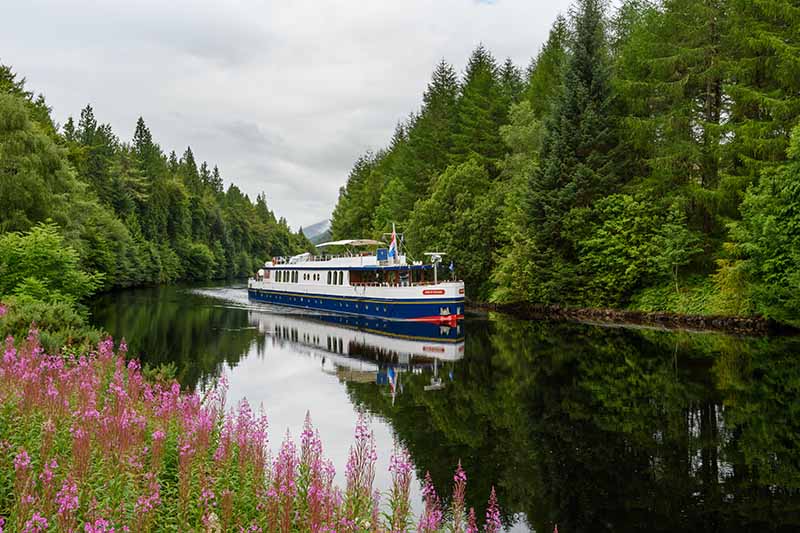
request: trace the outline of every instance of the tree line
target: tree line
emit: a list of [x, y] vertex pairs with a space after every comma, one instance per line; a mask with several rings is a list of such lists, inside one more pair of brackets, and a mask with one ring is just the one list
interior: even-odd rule
[[89, 272], [102, 274], [103, 288], [245, 276], [270, 256], [289, 254], [309, 246], [302, 234], [292, 232], [284, 218], [278, 219], [268, 207], [264, 193], [252, 200], [232, 183], [225, 190], [218, 166], [197, 162], [190, 147], [178, 158], [174, 150], [167, 155], [156, 142], [142, 117], [138, 119], [131, 142], [120, 141], [109, 124], [99, 123], [90, 104], [83, 109], [77, 122], [71, 117], [58, 129], [42, 96], [34, 96], [9, 66], [0, 66], [0, 145], [3, 155], [0, 167], [0, 233], [26, 232], [43, 223], [53, 223], [67, 244], [79, 252], [80, 266]]
[[461, 76], [445, 60], [436, 66], [418, 110], [399, 122], [387, 147], [361, 156], [352, 168], [332, 216], [333, 237], [380, 236], [395, 224], [404, 232], [409, 253], [416, 257], [433, 248], [449, 253], [473, 300], [583, 306], [610, 306], [692, 313], [759, 314], [791, 322], [800, 310], [800, 253], [797, 175], [800, 171], [800, 131], [792, 138], [800, 112], [800, 8], [788, 0], [752, 3], [744, 0], [626, 0], [612, 13], [601, 0], [578, 0], [568, 14], [557, 18], [544, 45], [524, 71], [508, 59], [499, 63], [482, 44], [473, 51]]
[[190, 147], [181, 156], [163, 151], [141, 117], [137, 121], [131, 142], [119, 139], [109, 124], [99, 123], [90, 104], [82, 110], [77, 121], [70, 117], [62, 127], [55, 125], [44, 97], [29, 90], [11, 67], [0, 65], [0, 297], [16, 299], [20, 327], [27, 327], [31, 319], [54, 322], [54, 328], [66, 327], [53, 315], [72, 316], [65, 308], [54, 313], [52, 305], [81, 306], [80, 302], [98, 290], [195, 280], [241, 277], [249, 274], [270, 256], [291, 254], [311, 247], [302, 232], [292, 233], [285, 219], [276, 217], [261, 193], [253, 201], [233, 183], [225, 189], [219, 167], [197, 162]]

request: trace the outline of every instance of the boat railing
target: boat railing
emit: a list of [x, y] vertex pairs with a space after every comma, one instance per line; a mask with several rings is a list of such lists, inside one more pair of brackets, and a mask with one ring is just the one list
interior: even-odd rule
[[444, 283], [444, 281], [440, 281], [436, 283], [432, 281], [406, 282], [395, 283], [385, 282], [352, 282], [351, 280], [350, 285], [357, 287], [408, 287], [429, 286]]

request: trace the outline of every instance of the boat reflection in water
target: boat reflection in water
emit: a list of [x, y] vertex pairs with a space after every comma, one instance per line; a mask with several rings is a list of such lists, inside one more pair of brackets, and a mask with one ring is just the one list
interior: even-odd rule
[[440, 375], [440, 367], [448, 367], [447, 374], [451, 380], [453, 363], [464, 357], [464, 331], [460, 322], [451, 325], [416, 322], [385, 320], [371, 317], [317, 314], [313, 315], [274, 313], [263, 310], [249, 310], [250, 323], [257, 326], [260, 333], [286, 343], [291, 343], [294, 351], [319, 360], [323, 371], [337, 376], [340, 380], [385, 385], [393, 398], [403, 391], [402, 374], [432, 372], [430, 383], [425, 390], [443, 389], [446, 385]]

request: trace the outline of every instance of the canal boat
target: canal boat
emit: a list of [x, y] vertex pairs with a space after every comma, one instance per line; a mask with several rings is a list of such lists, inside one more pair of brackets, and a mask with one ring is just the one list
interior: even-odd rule
[[[290, 307], [344, 314], [377, 317], [384, 319], [449, 323], [463, 318], [465, 293], [463, 280], [441, 279], [437, 268], [445, 254], [437, 252], [426, 253], [427, 262], [410, 260], [398, 247], [397, 234], [393, 231], [388, 249], [384, 242], [367, 239], [340, 240], [317, 244], [318, 249], [338, 247], [346, 251], [338, 255], [304, 253], [288, 258], [274, 258], [258, 271], [255, 277], [248, 280], [248, 295], [250, 299]], [[451, 262], [450, 277], [454, 274]], [[374, 251], [360, 251], [367, 247]]]

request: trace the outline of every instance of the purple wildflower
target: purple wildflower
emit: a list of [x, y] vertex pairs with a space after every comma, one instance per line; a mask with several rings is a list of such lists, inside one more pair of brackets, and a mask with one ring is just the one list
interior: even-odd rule
[[485, 529], [486, 533], [497, 533], [502, 530], [502, 523], [500, 518], [500, 514], [495, 491], [495, 489], [492, 485], [486, 516]]
[[35, 512], [31, 518], [27, 521], [24, 526], [23, 533], [37, 533], [41, 532], [46, 531], [49, 525], [47, 519], [40, 515], [39, 512]]
[[30, 457], [26, 451], [23, 449], [19, 452], [18, 452], [14, 459], [14, 467], [16, 471], [23, 471], [27, 470], [30, 465], [31, 461]]

